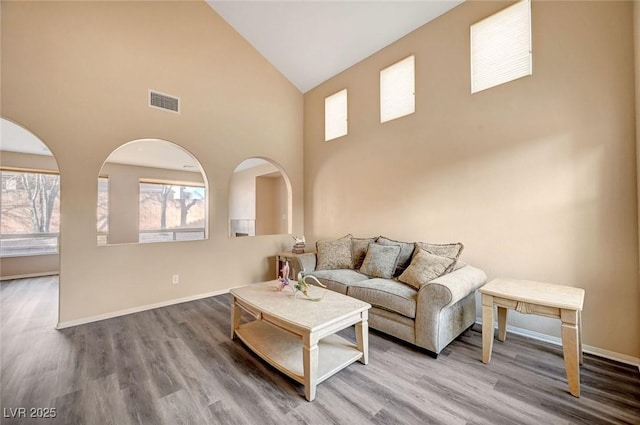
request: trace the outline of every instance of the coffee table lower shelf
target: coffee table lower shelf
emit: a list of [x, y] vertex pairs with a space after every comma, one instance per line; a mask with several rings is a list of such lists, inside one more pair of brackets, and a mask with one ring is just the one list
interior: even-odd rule
[[[260, 320], [256, 320], [241, 325], [235, 332], [238, 338], [249, 348], [259, 356], [274, 367], [299, 383], [305, 384], [305, 375], [303, 357], [303, 342], [301, 338]], [[337, 335], [332, 334], [318, 341], [318, 362], [315, 386], [352, 363], [361, 359], [363, 355], [356, 345]]]

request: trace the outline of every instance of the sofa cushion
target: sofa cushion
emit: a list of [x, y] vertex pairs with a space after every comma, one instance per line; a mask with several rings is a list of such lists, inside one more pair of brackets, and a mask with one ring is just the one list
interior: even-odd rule
[[360, 268], [365, 257], [367, 252], [369, 243], [375, 242], [377, 238], [352, 238], [352, 248], [353, 264], [353, 268], [356, 270]]
[[411, 261], [413, 253], [414, 253], [415, 245], [412, 241], [411, 243], [406, 242], [396, 241], [382, 236], [377, 239], [376, 243], [384, 245], [398, 245], [402, 248], [398, 259], [398, 263], [394, 272], [393, 276], [399, 276], [409, 265]]
[[435, 244], [420, 242], [416, 242], [415, 245], [416, 251], [415, 249], [414, 255], [420, 248], [430, 253], [438, 256], [451, 258], [455, 260], [453, 264], [446, 271], [447, 273], [452, 271], [455, 267], [455, 263], [458, 259], [464, 248], [463, 243], [439, 244]]
[[395, 271], [401, 249], [400, 245], [382, 245], [375, 243], [370, 243], [365, 257], [359, 271], [362, 273], [372, 277], [391, 278]]
[[326, 285], [328, 289], [344, 294], [347, 294], [347, 288], [352, 284], [361, 281], [369, 279], [369, 277], [354, 270], [348, 269], [341, 269], [337, 270], [317, 270], [306, 274], [308, 275], [312, 275], [319, 279], [322, 283]]
[[415, 289], [391, 279], [375, 278], [353, 283], [348, 287], [347, 294], [348, 295], [361, 300], [367, 302], [373, 306], [397, 313], [410, 318], [415, 318], [417, 293]]
[[455, 259], [432, 254], [420, 248], [415, 254], [409, 266], [398, 278], [399, 281], [407, 284], [417, 289], [421, 286], [442, 275], [447, 273], [448, 269], [455, 264]]
[[336, 240], [319, 241], [316, 243], [317, 255], [317, 261], [316, 270], [322, 270], [345, 269], [353, 269], [352, 250], [352, 237], [350, 234]]

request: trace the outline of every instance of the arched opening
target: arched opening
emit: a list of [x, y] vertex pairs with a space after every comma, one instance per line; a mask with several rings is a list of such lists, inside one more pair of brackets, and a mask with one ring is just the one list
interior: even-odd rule
[[[0, 167], [1, 192], [0, 197], [0, 280], [11, 281], [9, 286], [18, 291], [37, 289], [36, 294], [44, 294], [44, 298], [38, 298], [38, 311], [33, 313], [47, 317], [57, 317], [60, 258], [59, 242], [60, 228], [60, 180], [58, 164], [53, 154], [43, 141], [25, 128], [4, 118], [0, 118], [0, 134], [2, 141], [0, 152], [2, 160]], [[7, 311], [6, 316], [11, 318], [12, 312]], [[44, 277], [41, 279], [25, 279], [33, 277]], [[16, 306], [12, 305], [6, 306], [10, 310]]]
[[208, 238], [209, 209], [208, 204], [208, 183], [204, 170], [195, 156], [177, 144], [159, 139], [140, 139], [125, 144], [113, 151], [105, 161], [98, 176], [97, 233], [97, 245], [107, 245], [129, 243], [145, 243], [202, 240]]
[[245, 160], [236, 167], [230, 181], [229, 194], [229, 233], [231, 237], [282, 234], [291, 234], [292, 228], [292, 194], [290, 180], [280, 165], [267, 158], [250, 158]]

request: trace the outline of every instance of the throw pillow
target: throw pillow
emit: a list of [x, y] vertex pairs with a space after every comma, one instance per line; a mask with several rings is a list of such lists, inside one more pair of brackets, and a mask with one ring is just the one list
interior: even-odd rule
[[446, 272], [451, 272], [455, 268], [455, 264], [464, 248], [463, 243], [439, 244], [435, 244], [420, 242], [416, 242], [415, 246], [416, 248], [416, 253], [420, 248], [432, 254], [443, 257], [447, 257], [453, 259], [454, 263], [450, 266]]
[[420, 290], [421, 285], [429, 282], [436, 278], [446, 274], [448, 268], [455, 264], [455, 260], [451, 258], [434, 255], [422, 249], [418, 249], [413, 258], [408, 268], [399, 276], [398, 280]]
[[320, 241], [316, 242], [317, 258], [316, 270], [322, 270], [345, 269], [353, 269], [352, 248], [352, 237], [350, 234], [336, 240]]
[[359, 271], [364, 274], [371, 277], [388, 278], [392, 278], [396, 267], [401, 248], [399, 245], [383, 245], [375, 243], [370, 243], [365, 257]]
[[394, 276], [399, 276], [408, 267], [411, 262], [415, 247], [414, 242], [410, 243], [392, 240], [382, 236], [381, 235], [376, 242], [383, 245], [398, 245], [402, 248], [398, 259], [398, 263], [394, 272]]
[[352, 238], [352, 246], [353, 264], [353, 268], [357, 270], [362, 266], [363, 261], [365, 257], [370, 243], [375, 241], [378, 238]]

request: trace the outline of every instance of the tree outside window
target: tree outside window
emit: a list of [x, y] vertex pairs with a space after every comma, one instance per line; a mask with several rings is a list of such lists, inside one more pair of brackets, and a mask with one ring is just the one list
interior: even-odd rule
[[169, 240], [196, 240], [205, 238], [204, 230], [205, 216], [205, 187], [165, 183], [152, 183], [140, 182], [139, 220], [140, 242], [153, 242]]
[[59, 203], [60, 180], [58, 174], [36, 172], [5, 170], [0, 171], [2, 185], [0, 201], [0, 256], [8, 256], [50, 254], [58, 252], [58, 239], [60, 222]]

